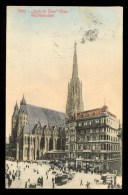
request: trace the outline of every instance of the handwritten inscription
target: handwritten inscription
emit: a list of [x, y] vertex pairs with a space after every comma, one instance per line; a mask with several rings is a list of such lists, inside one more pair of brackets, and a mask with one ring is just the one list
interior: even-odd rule
[[70, 12], [66, 9], [55, 9], [57, 10], [53, 9], [32, 9], [29, 11], [30, 10], [20, 8], [19, 10], [18, 8], [18, 13], [25, 14], [27, 12], [31, 13], [30, 14], [30, 16], [35, 17], [53, 17], [58, 14], [66, 14]]
[[18, 12], [21, 13], [26, 13], [26, 9], [18, 9]]

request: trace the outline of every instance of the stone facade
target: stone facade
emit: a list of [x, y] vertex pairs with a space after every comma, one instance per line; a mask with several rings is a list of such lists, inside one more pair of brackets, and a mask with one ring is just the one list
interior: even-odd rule
[[17, 102], [14, 108], [14, 112], [12, 118], [12, 132], [10, 138], [10, 150], [11, 152], [10, 156], [11, 156], [18, 160], [36, 160], [43, 159], [47, 158], [47, 152], [53, 152], [53, 154], [58, 151], [63, 153], [65, 149], [65, 133], [64, 129], [65, 119], [65, 115], [66, 114], [55, 111], [48, 109], [38, 107], [26, 104], [26, 102], [24, 96], [20, 104], [20, 108], [18, 108]]

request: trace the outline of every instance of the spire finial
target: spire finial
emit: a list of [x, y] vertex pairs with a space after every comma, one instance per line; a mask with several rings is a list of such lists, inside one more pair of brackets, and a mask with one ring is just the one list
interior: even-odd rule
[[77, 44], [75, 40], [74, 47], [74, 52], [73, 63], [73, 67], [72, 78], [74, 78], [78, 77], [78, 73], [77, 60], [77, 55], [76, 46]]
[[24, 99], [24, 95], [23, 93], [23, 97], [21, 103], [22, 104], [26, 104], [25, 97]]
[[18, 107], [17, 100], [14, 108], [16, 110], [20, 109]]

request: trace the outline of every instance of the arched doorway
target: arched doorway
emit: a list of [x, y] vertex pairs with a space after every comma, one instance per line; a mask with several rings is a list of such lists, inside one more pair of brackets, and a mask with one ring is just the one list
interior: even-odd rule
[[48, 138], [46, 138], [46, 143], [45, 147], [47, 148], [45, 148], [47, 152], [48, 150]]
[[49, 143], [49, 150], [53, 150], [53, 138], [50, 138]]
[[42, 137], [41, 138], [40, 145], [40, 149], [43, 149], [45, 145], [45, 140], [44, 136]]
[[61, 139], [59, 137], [57, 140], [57, 150], [61, 150]]
[[62, 138], [62, 150], [65, 150], [65, 140], [66, 139]]
[[34, 160], [34, 149], [32, 147], [31, 152], [31, 159]]

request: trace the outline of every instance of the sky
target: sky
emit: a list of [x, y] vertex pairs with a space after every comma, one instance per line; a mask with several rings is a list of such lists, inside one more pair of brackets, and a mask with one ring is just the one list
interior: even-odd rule
[[66, 111], [66, 106], [68, 83], [71, 80], [73, 63], [74, 43], [76, 40], [77, 46], [78, 74], [83, 86], [83, 90], [84, 110], [88, 110], [98, 108], [103, 106], [105, 102], [109, 109], [109, 111], [116, 115], [122, 122], [122, 55], [123, 51], [122, 47], [123, 27], [123, 7], [62, 7], [56, 6], [49, 7], [43, 6], [39, 7], [27, 6], [7, 6], [7, 25], [6, 38], [7, 42], [6, 53], [6, 137], [11, 133], [11, 119], [16, 101], [20, 107], [20, 102], [24, 94], [27, 103], [29, 104], [64, 112]]

